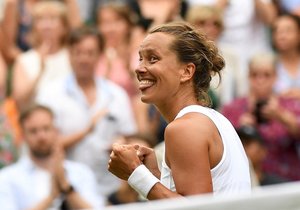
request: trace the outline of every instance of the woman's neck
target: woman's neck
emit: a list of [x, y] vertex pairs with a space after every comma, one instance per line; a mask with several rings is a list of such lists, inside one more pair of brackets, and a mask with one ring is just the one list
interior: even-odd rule
[[95, 87], [95, 83], [94, 78], [77, 78], [77, 82], [79, 86], [83, 89], [88, 89], [92, 87]]
[[297, 60], [297, 63], [300, 59], [300, 51], [298, 50], [289, 50], [291, 51], [287, 51], [284, 53], [279, 53], [279, 57], [282, 61], [289, 62], [296, 62]]
[[294, 76], [298, 74], [300, 62], [300, 52], [298, 51], [293, 51], [280, 55], [281, 62], [284, 67], [291, 76]]
[[156, 104], [157, 108], [166, 121], [169, 122], [173, 121], [179, 112], [184, 108], [191, 105], [200, 105], [200, 103], [194, 98], [188, 98], [184, 99], [182, 98], [179, 100], [175, 100], [169, 103]]

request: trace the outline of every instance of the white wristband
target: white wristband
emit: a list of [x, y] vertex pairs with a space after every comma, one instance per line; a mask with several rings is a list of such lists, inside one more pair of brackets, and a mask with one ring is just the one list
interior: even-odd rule
[[130, 186], [140, 194], [146, 198], [149, 192], [156, 183], [160, 181], [160, 180], [153, 175], [145, 165], [140, 165], [134, 170], [128, 179], [128, 182]]

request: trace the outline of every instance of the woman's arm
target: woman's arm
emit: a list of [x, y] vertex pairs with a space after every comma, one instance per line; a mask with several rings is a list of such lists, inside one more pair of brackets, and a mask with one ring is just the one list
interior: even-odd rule
[[6, 64], [3, 58], [1, 52], [0, 55], [0, 98], [4, 96], [6, 92], [5, 93], [6, 89], [6, 83], [7, 69]]
[[264, 116], [268, 119], [273, 119], [279, 121], [284, 126], [285, 126], [288, 131], [290, 135], [296, 136], [300, 135], [299, 127], [299, 123], [295, 114], [291, 111], [281, 106], [277, 97], [273, 97], [271, 98], [270, 98], [267, 104], [262, 108], [262, 112]]
[[86, 128], [84, 128], [81, 130], [70, 135], [61, 135], [60, 138], [61, 146], [66, 150], [75, 145], [81, 141], [88, 135], [93, 132], [93, 131], [97, 124], [108, 112], [109, 111], [105, 108], [104, 108], [100, 110], [92, 117], [92, 118], [89, 124]]
[[80, 16], [80, 12], [78, 7], [77, 2], [76, 0], [64, 0], [65, 3], [68, 10], [67, 16], [68, 14], [68, 20], [70, 25], [72, 29], [80, 27], [82, 25], [82, 21]]
[[209, 144], [208, 144], [212, 129], [209, 125], [212, 123], [205, 117], [197, 114], [197, 120], [190, 115], [186, 115], [183, 117], [172, 122], [166, 129], [165, 133], [166, 155], [166, 163], [171, 168], [176, 188], [177, 193], [184, 196], [189, 195], [212, 192], [212, 183], [210, 171], [209, 150]]
[[[166, 161], [170, 168], [171, 168], [176, 188], [176, 192], [171, 191], [159, 182], [155, 183], [147, 195], [147, 198], [151, 200], [198, 194], [212, 192], [212, 181], [210, 173], [209, 151], [208, 140], [211, 136], [211, 132], [212, 128], [210, 126], [206, 127], [201, 126], [208, 124], [208, 120], [203, 117], [199, 120], [195, 121], [190, 119], [179, 119], [169, 124], [165, 131], [166, 153]], [[108, 169], [117, 176], [122, 179], [127, 180], [140, 165], [145, 164], [145, 166], [154, 165], [154, 160], [150, 161], [149, 154], [138, 146], [128, 145], [118, 145], [114, 144]], [[153, 177], [153, 168], [149, 167]], [[145, 176], [145, 183], [148, 178]]]
[[275, 4], [271, 1], [273, 0], [255, 0], [255, 3], [256, 11], [258, 15], [265, 24], [271, 25], [277, 16], [277, 10]]
[[4, 53], [7, 62], [13, 62], [20, 53], [21, 51], [17, 45], [16, 44], [17, 35], [18, 31], [18, 17], [19, 19], [18, 10], [18, 1], [16, 0], [6, 0], [2, 24], [3, 36], [5, 38], [5, 42], [2, 43], [5, 48]]
[[36, 80], [31, 80], [26, 73], [23, 65], [18, 61], [17, 61], [13, 68], [13, 85], [12, 92], [13, 96], [16, 100], [17, 104], [19, 107], [29, 102], [32, 98], [34, 94], [39, 78], [34, 79]]

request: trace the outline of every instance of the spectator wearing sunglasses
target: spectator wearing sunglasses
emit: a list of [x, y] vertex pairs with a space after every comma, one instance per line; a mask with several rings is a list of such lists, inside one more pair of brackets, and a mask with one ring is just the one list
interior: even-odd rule
[[271, 175], [275, 175], [291, 181], [300, 180], [300, 167], [294, 167], [300, 165], [300, 159], [297, 153], [297, 143], [299, 142], [300, 132], [300, 101], [292, 98], [281, 97], [273, 91], [273, 89], [277, 76], [275, 69], [275, 57], [267, 53], [256, 54], [250, 61], [249, 68], [249, 73], [248, 78], [250, 87], [248, 94], [244, 97], [239, 98], [227, 105], [223, 107], [222, 112], [231, 122], [237, 129], [243, 126], [252, 126], [256, 128], [261, 136], [265, 141], [265, 145], [267, 152], [266, 157], [263, 163], [263, 172], [267, 173]]

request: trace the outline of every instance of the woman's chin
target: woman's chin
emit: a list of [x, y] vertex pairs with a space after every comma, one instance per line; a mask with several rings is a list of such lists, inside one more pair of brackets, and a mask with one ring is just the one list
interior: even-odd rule
[[142, 94], [141, 97], [141, 101], [144, 103], [151, 104], [153, 102], [149, 96], [145, 95]]

